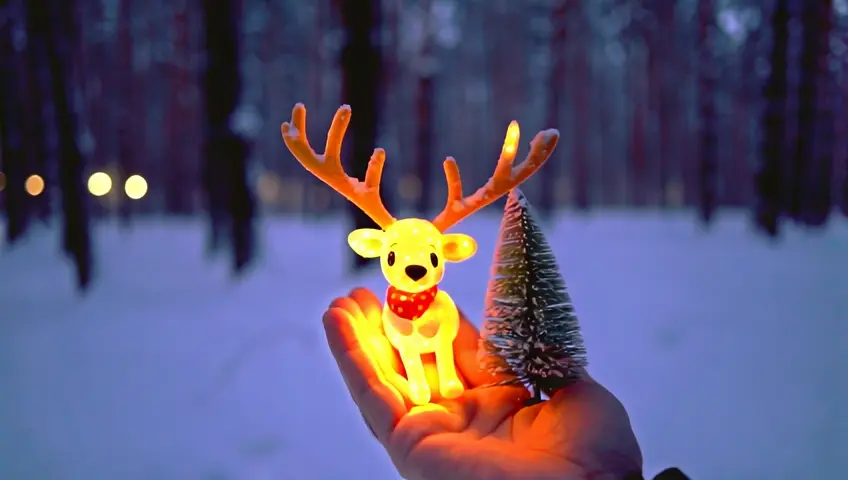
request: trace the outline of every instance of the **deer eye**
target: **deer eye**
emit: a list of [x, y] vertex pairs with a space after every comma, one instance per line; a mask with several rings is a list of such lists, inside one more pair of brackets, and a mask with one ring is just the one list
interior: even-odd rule
[[396, 260], [395, 256], [395, 252], [391, 251], [390, 251], [387, 256], [387, 262], [388, 266], [392, 266], [394, 265]]
[[434, 268], [438, 266], [439, 262], [439, 259], [435, 252], [430, 254], [430, 259], [431, 263]]

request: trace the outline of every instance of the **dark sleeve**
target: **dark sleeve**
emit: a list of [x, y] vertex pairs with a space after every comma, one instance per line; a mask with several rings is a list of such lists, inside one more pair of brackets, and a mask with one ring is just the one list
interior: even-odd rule
[[[673, 467], [665, 470], [656, 475], [653, 480], [690, 480], [679, 468]], [[628, 476], [623, 480], [644, 480], [644, 477], [640, 474], [636, 473]]]

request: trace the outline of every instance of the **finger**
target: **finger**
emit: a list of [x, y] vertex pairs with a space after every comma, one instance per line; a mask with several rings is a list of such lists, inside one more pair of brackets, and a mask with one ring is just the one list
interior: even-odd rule
[[476, 327], [470, 322], [464, 314], [460, 311], [460, 328], [454, 343], [455, 357], [458, 368], [471, 387], [476, 387], [508, 380], [514, 377], [506, 374], [492, 374], [480, 366], [486, 364], [488, 355], [479, 353], [480, 341], [480, 334]]
[[[386, 381], [406, 397], [408, 394], [408, 384], [402, 374], [401, 363], [396, 352], [384, 335], [381, 328], [374, 328], [374, 320], [368, 320], [360, 303], [352, 297], [338, 297], [331, 302], [330, 308], [339, 308], [349, 314], [352, 318], [352, 322], [355, 332], [357, 332], [362, 347], [382, 373]], [[374, 311], [372, 306], [366, 305], [367, 310], [373, 315]]]
[[366, 288], [358, 287], [350, 291], [349, 295], [358, 305], [367, 323], [377, 328], [382, 329], [382, 310], [383, 306], [377, 296], [372, 292]]
[[325, 313], [323, 321], [328, 344], [349, 389], [350, 394], [378, 439], [385, 445], [395, 426], [406, 413], [406, 409], [403, 398], [399, 392], [387, 383], [376, 362], [369, 357], [368, 350], [363, 348], [353, 323], [353, 319], [349, 312], [339, 307], [332, 307]]
[[341, 151], [343, 140], [351, 118], [351, 108], [347, 105], [343, 105], [337, 109], [331, 124], [327, 137], [325, 149], [325, 157], [331, 159], [336, 160], [341, 158]]
[[362, 324], [364, 321], [364, 316], [358, 303], [353, 298], [347, 297], [339, 297], [330, 302], [330, 308], [336, 307], [348, 312], [358, 324]]
[[291, 123], [295, 129], [299, 131], [299, 138], [306, 144], [308, 144], [308, 140], [306, 134], [306, 110], [305, 106], [301, 103], [297, 103], [293, 108], [292, 115], [292, 119]]
[[[387, 371], [393, 371], [399, 374], [403, 373], [402, 363], [399, 356], [383, 333], [382, 322], [382, 306], [379, 300], [374, 293], [367, 289], [359, 287], [352, 290], [349, 294], [349, 298], [356, 304], [357, 308], [361, 315], [361, 321], [370, 328], [373, 328], [380, 335], [375, 335], [373, 342], [380, 360], [386, 362], [382, 364]], [[405, 387], [396, 385], [400, 390]]]

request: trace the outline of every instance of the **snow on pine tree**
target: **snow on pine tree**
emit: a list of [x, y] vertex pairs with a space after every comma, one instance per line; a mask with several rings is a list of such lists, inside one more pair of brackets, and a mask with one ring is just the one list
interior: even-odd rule
[[486, 298], [485, 320], [480, 347], [481, 367], [494, 374], [507, 374], [515, 377], [499, 384], [504, 385], [524, 385], [530, 387], [534, 394], [533, 404], [542, 401], [542, 393], [548, 396], [578, 377], [581, 369], [587, 365], [586, 353], [576, 316], [562, 276], [553, 253], [533, 214], [527, 199], [519, 189], [513, 189], [508, 196], [501, 225]]

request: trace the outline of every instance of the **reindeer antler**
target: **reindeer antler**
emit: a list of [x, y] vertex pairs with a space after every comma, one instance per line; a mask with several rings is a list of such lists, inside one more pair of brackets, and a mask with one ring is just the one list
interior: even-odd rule
[[384, 229], [396, 221], [385, 207], [380, 196], [379, 189], [383, 167], [385, 162], [385, 151], [380, 148], [375, 149], [369, 162], [364, 182], [347, 175], [341, 163], [341, 147], [343, 138], [350, 121], [351, 109], [349, 105], [343, 105], [337, 110], [328, 132], [324, 155], [317, 154], [309, 144], [306, 133], [306, 107], [299, 102], [293, 109], [291, 123], [285, 121], [281, 126], [282, 137], [287, 147], [302, 166], [359, 208]]
[[520, 164], [513, 167], [520, 133], [518, 123], [514, 121], [509, 125], [503, 147], [493, 175], [484, 186], [468, 197], [463, 197], [459, 169], [453, 157], [447, 157], [444, 163], [444, 170], [447, 182], [447, 202], [445, 208], [431, 223], [443, 232], [464, 218], [490, 204], [523, 182], [540, 169], [552, 153], [559, 139], [559, 132], [555, 129], [550, 129], [539, 132], [531, 143], [531, 149], [526, 159]]

